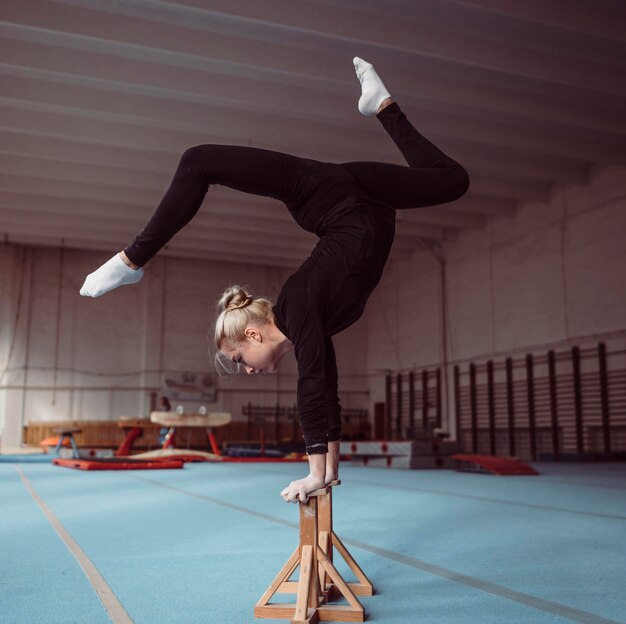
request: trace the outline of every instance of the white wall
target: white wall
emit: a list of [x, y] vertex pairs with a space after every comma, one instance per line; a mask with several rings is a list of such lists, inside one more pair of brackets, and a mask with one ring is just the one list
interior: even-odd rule
[[[251, 286], [257, 294], [275, 298], [290, 271], [274, 268], [157, 256], [147, 267], [144, 279], [137, 285], [122, 287], [98, 299], [80, 297], [78, 292], [85, 276], [108, 258], [92, 251], [65, 250], [61, 269], [61, 249], [0, 245], [0, 373], [5, 372], [0, 383], [0, 428], [4, 448], [20, 446], [22, 425], [30, 421], [77, 420], [115, 420], [121, 415], [148, 417], [150, 409], [150, 393], [160, 390], [162, 371], [216, 372], [208, 352], [208, 332], [214, 312], [214, 305], [226, 286], [235, 283]], [[218, 378], [218, 400], [207, 409], [231, 411], [235, 419], [241, 418], [241, 406], [248, 402], [265, 405], [294, 405], [297, 370], [292, 354], [286, 357], [277, 376]], [[361, 375], [366, 351], [364, 321], [335, 339], [338, 362], [343, 374], [339, 389], [344, 407], [367, 407], [367, 386]]]
[[[587, 186], [574, 186], [555, 189], [549, 203], [529, 203], [521, 206], [514, 218], [493, 218], [484, 230], [466, 233], [442, 246], [445, 260], [449, 365], [470, 360], [484, 360], [516, 353], [595, 343], [602, 339], [620, 349], [626, 342], [626, 169], [614, 167], [595, 172]], [[441, 268], [433, 255], [418, 249], [411, 260], [389, 267], [367, 312], [369, 325], [368, 370], [373, 371], [388, 369], [395, 371], [438, 365], [443, 361], [441, 290]], [[384, 401], [384, 379], [382, 373], [371, 376], [372, 401]]]

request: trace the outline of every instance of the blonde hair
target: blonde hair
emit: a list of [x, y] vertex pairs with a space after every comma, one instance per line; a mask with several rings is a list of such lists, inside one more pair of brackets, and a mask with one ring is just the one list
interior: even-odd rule
[[255, 297], [247, 291], [247, 287], [242, 287], [238, 285], [233, 285], [226, 289], [217, 304], [217, 316], [214, 324], [215, 364], [218, 372], [234, 373], [239, 371], [239, 365], [233, 366], [233, 362], [219, 350], [226, 344], [235, 345], [245, 340], [245, 329], [249, 324], [264, 325], [272, 322], [274, 318], [272, 308], [273, 304], [270, 300], [262, 297]]

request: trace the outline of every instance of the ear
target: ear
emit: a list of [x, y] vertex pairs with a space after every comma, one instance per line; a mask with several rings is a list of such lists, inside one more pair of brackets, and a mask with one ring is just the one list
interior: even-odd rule
[[258, 342], [262, 342], [262, 336], [258, 328], [254, 326], [249, 326], [245, 328], [244, 334], [246, 337]]

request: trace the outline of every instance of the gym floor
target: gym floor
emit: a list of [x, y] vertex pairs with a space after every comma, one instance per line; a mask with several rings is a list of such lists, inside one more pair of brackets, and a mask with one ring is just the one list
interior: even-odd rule
[[[252, 608], [297, 545], [298, 506], [284, 503], [278, 493], [288, 481], [304, 474], [305, 465], [255, 464], [186, 464], [183, 470], [84, 472], [25, 460], [21, 463], [0, 462], [0, 621], [7, 624], [202, 623], [236, 624], [279, 620], [254, 620]], [[369, 622], [404, 624], [552, 624], [556, 622], [626, 623], [626, 464], [537, 464], [538, 477], [498, 477], [493, 475], [430, 470], [395, 470], [342, 466], [342, 485], [334, 490], [334, 529], [376, 587], [377, 595], [361, 598]], [[337, 565], [348, 581], [347, 568]]]

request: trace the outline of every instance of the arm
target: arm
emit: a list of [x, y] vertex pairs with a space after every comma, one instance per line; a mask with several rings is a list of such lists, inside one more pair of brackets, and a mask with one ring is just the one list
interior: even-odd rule
[[341, 433], [341, 407], [338, 395], [338, 377], [334, 347], [331, 338], [327, 336], [326, 341], [326, 353], [325, 380], [324, 389], [328, 419], [328, 441], [339, 441]]

